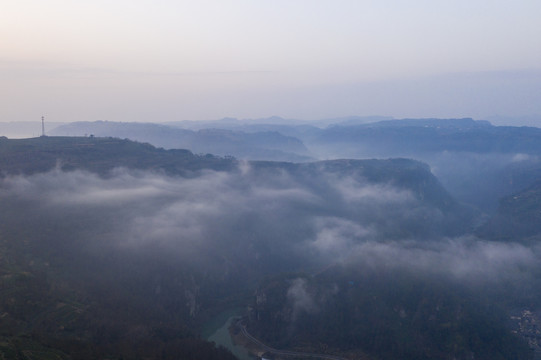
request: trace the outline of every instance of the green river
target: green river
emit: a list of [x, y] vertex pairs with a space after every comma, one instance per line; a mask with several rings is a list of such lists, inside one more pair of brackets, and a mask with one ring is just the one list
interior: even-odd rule
[[220, 345], [228, 349], [240, 360], [253, 360], [258, 358], [249, 354], [247, 350], [244, 347], [233, 344], [228, 329], [234, 319], [240, 316], [242, 309], [238, 308], [225, 311], [221, 313], [212, 320], [207, 323], [203, 329], [202, 336], [209, 341], [214, 342], [217, 346]]

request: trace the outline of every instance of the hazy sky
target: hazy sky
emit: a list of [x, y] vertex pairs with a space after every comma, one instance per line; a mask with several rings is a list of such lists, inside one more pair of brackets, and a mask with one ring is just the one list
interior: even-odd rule
[[84, 1], [74, 0], [4, 0], [0, 7], [0, 121], [37, 120], [43, 114], [53, 121], [101, 120], [122, 121], [167, 121], [189, 119], [212, 119], [224, 117], [252, 118], [276, 115], [289, 118], [314, 119], [354, 115], [386, 115], [398, 117], [464, 117], [485, 118], [491, 115], [516, 116], [541, 114], [541, 0], [334, 0], [201, 0], [197, 1], [147, 0]]

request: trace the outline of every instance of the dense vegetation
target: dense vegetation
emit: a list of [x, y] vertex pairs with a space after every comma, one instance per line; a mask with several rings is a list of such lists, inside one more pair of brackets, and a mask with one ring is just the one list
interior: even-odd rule
[[23, 174], [27, 175], [47, 171], [57, 167], [62, 170], [83, 169], [105, 175], [115, 167], [125, 167], [146, 170], [157, 170], [172, 174], [179, 174], [188, 176], [193, 172], [203, 169], [226, 170], [232, 169], [234, 160], [216, 157], [211, 155], [197, 156], [186, 150], [167, 150], [156, 148], [151, 145], [132, 141], [109, 138], [81, 137], [45, 137], [15, 140], [0, 137], [0, 174]]
[[527, 188], [511, 195], [505, 197], [501, 199], [497, 214], [476, 232], [483, 237], [501, 241], [517, 241], [532, 242], [537, 243], [541, 236], [541, 182], [536, 182]]
[[295, 348], [303, 351], [309, 343], [309, 348], [332, 354], [351, 351], [378, 359], [526, 359], [532, 356], [524, 341], [508, 331], [508, 322], [504, 311], [493, 303], [482, 301], [476, 294], [459, 284], [433, 277], [407, 271], [374, 269], [357, 264], [352, 266], [330, 268], [314, 276], [295, 274], [268, 279], [262, 283], [258, 290], [249, 314], [249, 331], [265, 341], [281, 348]]
[[[113, 251], [96, 253], [96, 247], [103, 246], [98, 237], [92, 244], [84, 243], [90, 239], [82, 236], [83, 231], [97, 238], [100, 234], [84, 228], [99, 220], [99, 214], [92, 219], [79, 219], [78, 216], [90, 214], [63, 214], [62, 223], [56, 214], [45, 214], [33, 207], [39, 204], [22, 204], [3, 197], [0, 212], [0, 272], [1, 276], [0, 309], [2, 320], [0, 324], [1, 345], [0, 354], [9, 359], [55, 359], [59, 358], [88, 359], [110, 358], [119, 359], [234, 359], [229, 352], [197, 338], [194, 321], [185, 310], [185, 293], [190, 290], [187, 285], [193, 282], [179, 264], [159, 264], [149, 256], [126, 256]], [[176, 278], [179, 283], [175, 288], [160, 287], [160, 276]]]

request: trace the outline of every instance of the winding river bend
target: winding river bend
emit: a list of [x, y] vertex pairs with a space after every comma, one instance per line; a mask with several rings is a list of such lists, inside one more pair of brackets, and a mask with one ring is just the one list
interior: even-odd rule
[[241, 312], [241, 309], [231, 309], [220, 314], [206, 325], [206, 330], [202, 333], [208, 341], [213, 341], [216, 345], [220, 345], [228, 349], [241, 360], [248, 360], [261, 359], [250, 354], [247, 349], [242, 346], [234, 344], [230, 336], [229, 327], [235, 322], [235, 326], [239, 328], [244, 336], [255, 345], [267, 352], [282, 357], [303, 358], [329, 360], [349, 360], [343, 357], [333, 355], [302, 352], [275, 349], [263, 343], [249, 334], [243, 322], [239, 320]]
[[231, 309], [221, 313], [206, 325], [202, 335], [209, 341], [215, 342], [217, 346], [222, 346], [228, 349], [240, 360], [253, 360], [258, 358], [251, 355], [249, 353], [244, 347], [237, 345], [233, 343], [228, 329], [233, 321], [239, 317], [241, 313], [241, 309]]

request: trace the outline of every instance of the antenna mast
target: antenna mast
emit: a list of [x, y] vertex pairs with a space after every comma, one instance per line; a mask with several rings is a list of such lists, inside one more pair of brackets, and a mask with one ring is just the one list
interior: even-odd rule
[[40, 136], [45, 137], [45, 133], [44, 120], [44, 116], [41, 117], [42, 125], [42, 135]]

